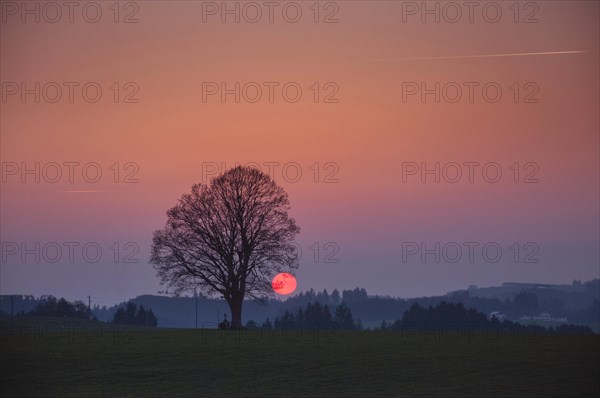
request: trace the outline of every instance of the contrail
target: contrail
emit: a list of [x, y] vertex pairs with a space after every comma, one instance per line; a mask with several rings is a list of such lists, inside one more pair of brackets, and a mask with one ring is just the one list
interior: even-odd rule
[[89, 193], [106, 192], [115, 192], [113, 191], [95, 190], [67, 190], [61, 192], [70, 193]]
[[445, 56], [423, 57], [401, 58], [392, 58], [374, 59], [371, 61], [398, 60], [426, 60], [449, 59], [457, 59], [480, 58], [510, 57], [523, 56], [550, 55], [577, 54], [584, 53], [588, 51], [577, 50], [575, 51], [564, 51], [542, 52], [516, 53], [493, 54], [471, 55]]

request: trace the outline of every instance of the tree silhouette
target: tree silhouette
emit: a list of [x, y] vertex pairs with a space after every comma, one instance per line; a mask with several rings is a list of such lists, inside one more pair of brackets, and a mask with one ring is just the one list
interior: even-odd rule
[[338, 290], [336, 289], [334, 289], [331, 295], [331, 303], [334, 307], [335, 306], [339, 305], [341, 301], [341, 297]]
[[241, 318], [243, 301], [246, 296], [261, 299], [271, 290], [270, 280], [277, 272], [290, 271], [298, 266], [298, 256], [296, 247], [293, 242], [300, 229], [293, 218], [287, 216], [290, 207], [287, 193], [268, 176], [255, 168], [238, 166], [213, 179], [209, 184], [195, 184], [190, 193], [184, 194], [177, 205], [167, 212], [168, 218], [165, 228], [154, 233], [151, 258], [162, 284], [166, 284], [177, 294], [197, 288], [208, 295], [220, 295], [228, 302], [231, 312], [232, 328], [242, 328]]
[[115, 313], [113, 319], [113, 323], [120, 324], [125, 324], [156, 327], [158, 323], [158, 320], [151, 309], [146, 310], [143, 305], [138, 306], [134, 303], [130, 301], [126, 305], [125, 307], [119, 307]]
[[81, 301], [69, 302], [63, 298], [57, 299], [52, 296], [43, 296], [34, 309], [29, 312], [29, 315], [40, 316], [53, 316], [58, 317], [81, 318], [85, 319], [90, 317], [87, 306], [83, 303]]
[[334, 316], [334, 321], [340, 329], [345, 330], [351, 330], [355, 328], [352, 312], [345, 302], [343, 302], [336, 308]]
[[[329, 330], [333, 329], [346, 330], [353, 330], [359, 328], [354, 322], [352, 313], [349, 307], [343, 302], [335, 308], [333, 316], [328, 305], [322, 305], [318, 302], [308, 303], [305, 308], [299, 308], [295, 314], [286, 310], [281, 317], [276, 317], [274, 321], [274, 329], [281, 329], [296, 328], [314, 330]], [[269, 318], [262, 326], [263, 329], [271, 329], [272, 327]]]
[[535, 312], [539, 310], [539, 304], [537, 296], [535, 293], [529, 291], [523, 290], [516, 295], [514, 299], [513, 304], [517, 312], [521, 314], [531, 315], [534, 311]]

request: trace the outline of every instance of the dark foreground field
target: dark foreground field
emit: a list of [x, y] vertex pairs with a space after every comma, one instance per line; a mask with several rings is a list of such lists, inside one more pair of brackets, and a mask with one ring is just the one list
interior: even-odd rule
[[596, 335], [507, 335], [483, 338], [478, 332], [470, 340], [465, 333], [457, 339], [456, 335], [380, 332], [303, 332], [289, 331], [287, 335], [187, 330], [156, 330], [134, 331], [103, 324], [99, 326], [86, 325], [58, 326], [11, 328], [4, 324], [1, 342], [1, 367], [0, 396], [5, 397], [65, 396], [70, 397], [102, 396], [219, 397], [346, 397], [455, 396], [597, 397], [600, 391], [600, 337]]

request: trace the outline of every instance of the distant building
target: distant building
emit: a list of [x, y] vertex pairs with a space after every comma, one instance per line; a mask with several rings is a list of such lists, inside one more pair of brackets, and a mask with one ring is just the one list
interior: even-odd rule
[[519, 318], [519, 321], [531, 321], [548, 322], [552, 322], [567, 323], [567, 318], [562, 318], [552, 317], [552, 315], [547, 311], [543, 311], [541, 314], [537, 315], [526, 315]]
[[566, 317], [552, 317], [550, 313], [547, 311], [543, 311], [542, 313], [536, 316], [523, 316], [518, 319], [521, 321], [530, 321], [549, 322], [553, 322], [564, 323], [568, 322]]
[[499, 321], [502, 322], [506, 320], [507, 318], [508, 317], [504, 314], [497, 311], [495, 311], [488, 314], [488, 320], [492, 320], [490, 319], [495, 318]]
[[509, 282], [508, 282], [502, 284], [503, 287], [516, 287], [526, 289], [534, 289], [559, 288], [563, 286], [563, 285], [550, 284], [532, 283]]
[[543, 311], [540, 315], [536, 316], [533, 317], [534, 320], [547, 322], [551, 322], [552, 320], [551, 314], [549, 312], [545, 311]]

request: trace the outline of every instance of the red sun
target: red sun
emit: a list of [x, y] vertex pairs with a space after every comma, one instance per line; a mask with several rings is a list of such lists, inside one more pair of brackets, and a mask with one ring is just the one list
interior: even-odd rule
[[296, 290], [297, 284], [296, 278], [292, 275], [288, 273], [279, 273], [273, 278], [272, 283], [273, 290], [277, 293], [281, 295], [286, 295], [290, 294]]

